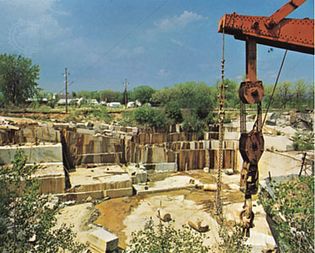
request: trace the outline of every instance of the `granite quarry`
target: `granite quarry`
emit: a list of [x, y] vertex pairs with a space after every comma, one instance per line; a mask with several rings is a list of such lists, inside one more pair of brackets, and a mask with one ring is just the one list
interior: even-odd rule
[[[127, 247], [132, 232], [140, 228], [149, 217], [156, 217], [157, 210], [170, 213], [175, 220], [175, 226], [180, 227], [192, 219], [196, 222], [199, 218], [209, 225], [211, 238], [207, 243], [211, 245], [218, 243], [218, 224], [209, 210], [214, 204], [216, 185], [215, 176], [218, 160], [218, 133], [215, 126], [200, 139], [195, 134], [182, 132], [178, 126], [173, 132], [163, 133], [149, 132], [137, 128], [106, 124], [43, 122], [20, 118], [0, 117], [0, 166], [9, 166], [17, 149], [23, 150], [27, 157], [29, 164], [39, 164], [40, 168], [33, 176], [40, 181], [40, 192], [59, 198], [65, 205], [58, 220], [74, 225], [78, 240], [88, 244], [91, 252], [116, 252]], [[241, 208], [242, 195], [239, 191], [239, 171], [241, 159], [238, 150], [238, 128], [233, 124], [227, 124], [225, 128], [223, 190], [223, 206], [226, 220], [238, 221], [238, 212]], [[273, 134], [275, 126], [268, 124], [264, 130], [270, 140], [260, 164], [260, 178], [262, 183], [269, 176], [280, 176], [299, 173], [301, 154], [292, 151], [292, 142], [285, 133], [280, 136]], [[257, 217], [253, 234], [249, 242], [253, 247], [253, 252], [259, 252], [266, 249], [272, 250], [277, 247], [267, 222], [263, 208], [256, 203]], [[271, 170], [272, 165], [281, 159], [277, 170]], [[288, 126], [278, 126], [277, 131], [281, 130], [287, 131]], [[255, 240], [258, 234], [263, 240]]]

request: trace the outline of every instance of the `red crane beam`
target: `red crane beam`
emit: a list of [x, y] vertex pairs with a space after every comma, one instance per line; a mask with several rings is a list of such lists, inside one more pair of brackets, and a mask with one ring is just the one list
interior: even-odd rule
[[222, 17], [220, 21], [218, 31], [222, 33], [224, 29], [224, 33], [232, 35], [237, 39], [247, 41], [250, 39], [256, 41], [256, 43], [270, 46], [277, 47], [309, 54], [314, 54], [314, 19], [283, 19], [277, 24], [270, 28], [270, 17], [252, 16], [245, 16], [234, 13], [232, 14], [227, 14]]

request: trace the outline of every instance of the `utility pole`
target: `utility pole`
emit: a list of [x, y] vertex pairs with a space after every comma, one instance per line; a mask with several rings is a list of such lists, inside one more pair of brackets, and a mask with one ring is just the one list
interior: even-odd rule
[[68, 71], [66, 66], [64, 74], [65, 82], [64, 80], [65, 84], [65, 105], [66, 113], [68, 113]]
[[127, 79], [125, 79], [124, 84], [124, 99], [125, 109], [127, 107], [128, 99], [128, 84], [129, 84]]

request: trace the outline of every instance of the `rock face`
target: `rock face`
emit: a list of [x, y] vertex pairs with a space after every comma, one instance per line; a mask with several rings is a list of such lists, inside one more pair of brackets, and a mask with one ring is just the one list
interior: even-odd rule
[[[64, 136], [63, 141], [66, 145], [66, 150], [69, 150], [67, 157], [69, 162], [76, 166], [94, 164], [144, 163], [147, 167], [163, 171], [182, 171], [196, 169], [202, 169], [205, 167], [212, 169], [217, 167], [218, 155], [218, 142], [214, 133], [210, 132], [206, 133], [203, 140], [198, 140], [196, 134], [181, 132], [162, 133], [140, 132], [136, 129], [126, 127], [112, 126], [96, 127], [90, 124], [79, 124], [75, 125], [67, 124], [51, 124], [41, 125], [37, 124], [25, 125], [4, 125], [0, 123], [0, 145], [8, 145], [17, 144], [21, 145], [31, 143], [36, 145], [41, 144], [60, 144], [61, 140], [60, 130]], [[237, 140], [226, 140], [224, 144], [224, 168], [234, 168], [238, 167]], [[51, 152], [47, 157], [52, 156], [55, 152]]]

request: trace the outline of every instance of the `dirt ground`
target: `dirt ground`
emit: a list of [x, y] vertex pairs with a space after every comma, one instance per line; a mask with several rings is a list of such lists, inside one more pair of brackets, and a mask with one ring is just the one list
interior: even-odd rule
[[[124, 198], [111, 199], [101, 203], [96, 206], [100, 213], [100, 214], [95, 223], [104, 227], [115, 234], [120, 238], [119, 245], [122, 249], [126, 247], [127, 237], [125, 233], [126, 227], [124, 224], [124, 220], [137, 208], [142, 200], [154, 197], [162, 197], [160, 198], [169, 197], [184, 196], [184, 200], [187, 200], [195, 202], [197, 206], [202, 206], [202, 210], [213, 215], [215, 196], [215, 192], [205, 191], [197, 189], [184, 189], [175, 191], [159, 193], [154, 193], [140, 196], [136, 195], [132, 197]], [[224, 184], [222, 186], [223, 191], [222, 194], [222, 199], [223, 205], [232, 203], [241, 202], [243, 201], [243, 194], [239, 191], [230, 189], [228, 185]], [[188, 173], [177, 173], [177, 175], [188, 175], [197, 179], [204, 183], [214, 183], [216, 180], [215, 176], [201, 171], [196, 171]], [[165, 176], [160, 175], [154, 179], [160, 178], [159, 180]]]

